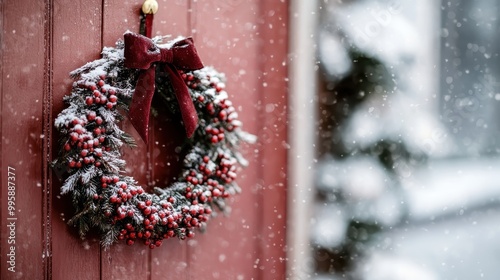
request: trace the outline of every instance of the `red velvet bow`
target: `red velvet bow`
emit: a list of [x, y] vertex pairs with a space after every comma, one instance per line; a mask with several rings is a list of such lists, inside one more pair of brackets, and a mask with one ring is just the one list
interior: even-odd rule
[[156, 45], [150, 38], [134, 33], [129, 32], [124, 34], [124, 44], [125, 42], [124, 55], [125, 59], [124, 63], [125, 67], [138, 69], [142, 70], [139, 76], [129, 109], [129, 119], [144, 141], [148, 142], [148, 130], [150, 110], [151, 104], [155, 89], [155, 63], [163, 67], [168, 74], [179, 105], [187, 136], [191, 137], [196, 129], [198, 122], [197, 112], [192, 101], [187, 88], [178, 70], [190, 71], [200, 69], [204, 67], [198, 55], [195, 47], [192, 38], [187, 38], [176, 41], [173, 45], [167, 47], [163, 45]]

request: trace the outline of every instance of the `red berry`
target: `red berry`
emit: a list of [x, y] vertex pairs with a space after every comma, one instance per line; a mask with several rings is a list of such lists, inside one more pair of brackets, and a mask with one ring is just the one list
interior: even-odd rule
[[87, 99], [85, 100], [87, 105], [89, 105], [89, 106], [93, 104], [93, 98], [89, 96], [85, 98]]
[[219, 141], [217, 136], [215, 135], [211, 137], [211, 142], [215, 144], [216, 143]]
[[93, 132], [94, 132], [95, 135], [100, 135], [101, 133], [101, 129], [99, 128], [95, 128]]
[[107, 102], [106, 104], [106, 108], [111, 109], [112, 109], [114, 105], [113, 104], [112, 102]]
[[134, 244], [134, 240], [130, 239], [127, 240], [127, 245], [131, 246], [132, 245]]
[[217, 197], [221, 195], [221, 191], [219, 189], [215, 189], [212, 191], [212, 195], [215, 197]]
[[96, 122], [98, 125], [102, 124], [103, 121], [101, 117], [96, 117]]
[[225, 110], [221, 110], [218, 115], [219, 119], [221, 120], [225, 120], [227, 116], [227, 112]]
[[79, 140], [78, 139], [78, 133], [74, 132], [73, 131], [70, 135], [70, 139], [73, 141]]
[[70, 168], [74, 168], [76, 166], [76, 162], [72, 160], [72, 162], [71, 160], [68, 164]]
[[203, 102], [205, 99], [205, 97], [201, 95], [200, 96], [199, 95], [197, 99], [199, 102]]
[[82, 134], [83, 132], [83, 128], [80, 124], [76, 124], [74, 127], [74, 131], [78, 134]]
[[88, 152], [89, 151], [85, 149], [81, 151], [80, 154], [83, 158], [84, 157], [87, 156]]
[[106, 104], [107, 103], [107, 99], [106, 96], [102, 96], [101, 98], [100, 96], [100, 103], [102, 104]]
[[104, 86], [104, 84], [105, 84], [103, 80], [100, 80], [99, 79], [98, 84], [100, 87]]
[[195, 219], [193, 219], [190, 221], [191, 225], [196, 227], [197, 225], [198, 227], [198, 221], [195, 217]]
[[67, 151], [69, 151], [71, 149], [71, 145], [70, 147], [69, 143], [67, 143], [64, 145], [64, 149]]
[[118, 218], [121, 220], [125, 218], [126, 217], [126, 213], [122, 212], [121, 211], [118, 215]]
[[112, 102], [116, 102], [117, 100], [117, 99], [116, 95], [110, 95], [109, 97], [109, 101]]

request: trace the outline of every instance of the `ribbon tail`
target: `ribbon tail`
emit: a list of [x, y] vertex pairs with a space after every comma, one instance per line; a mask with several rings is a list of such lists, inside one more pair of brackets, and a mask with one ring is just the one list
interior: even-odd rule
[[129, 109], [129, 118], [132, 124], [143, 140], [146, 144], [148, 141], [148, 132], [150, 112], [151, 104], [155, 90], [155, 66], [153, 65], [146, 70], [141, 71], [138, 80], [132, 99]]
[[170, 80], [178, 102], [180, 109], [187, 137], [190, 138], [194, 133], [198, 125], [198, 116], [193, 102], [184, 81], [178, 72], [174, 65], [167, 65], [165, 68], [169, 75]]

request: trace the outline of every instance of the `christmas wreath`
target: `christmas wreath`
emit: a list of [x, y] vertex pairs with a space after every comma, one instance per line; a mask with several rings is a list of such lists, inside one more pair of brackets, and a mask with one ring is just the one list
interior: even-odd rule
[[[224, 83], [225, 76], [210, 67], [203, 67], [190, 38], [178, 38], [162, 45], [163, 37], [148, 38], [128, 31], [114, 48], [107, 47], [102, 50], [102, 58], [88, 63], [70, 74], [75, 80], [70, 95], [63, 99], [69, 106], [62, 111], [55, 120], [55, 126], [60, 133], [60, 153], [53, 163], [54, 167], [64, 172], [61, 193], [71, 195], [75, 213], [68, 223], [77, 227], [82, 237], [94, 227], [100, 232], [102, 245], [106, 247], [121, 239], [130, 245], [140, 241], [151, 248], [160, 246], [163, 240], [174, 237], [182, 239], [194, 236], [196, 229], [204, 229], [214, 207], [226, 212], [225, 198], [241, 191], [235, 181], [239, 166], [248, 164], [237, 150], [240, 142], [253, 142], [255, 137], [242, 131], [238, 115], [228, 98]], [[175, 183], [163, 188], [154, 187], [155, 193], [147, 193], [132, 177], [125, 174], [125, 164], [120, 149], [124, 144], [134, 146], [134, 140], [120, 128], [119, 123], [127, 115], [143, 139], [147, 141], [148, 121], [153, 93], [156, 99], [164, 100], [163, 109], [155, 108], [152, 112], [167, 109], [182, 118], [188, 136], [184, 147], [186, 156], [183, 160], [183, 170]]]

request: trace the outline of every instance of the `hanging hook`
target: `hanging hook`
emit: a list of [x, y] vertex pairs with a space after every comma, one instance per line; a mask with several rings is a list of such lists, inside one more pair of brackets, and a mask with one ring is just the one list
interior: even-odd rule
[[147, 15], [148, 14], [155, 14], [158, 10], [158, 2], [155, 0], [145, 0], [145, 1], [142, 6], [142, 12]]
[[158, 11], [158, 4], [156, 0], [145, 0], [145, 1], [142, 6], [142, 11], [144, 15], [143, 21], [142, 19], [141, 22], [141, 33], [146, 36], [150, 38], [151, 38], [152, 34], [152, 30], [154, 14]]

